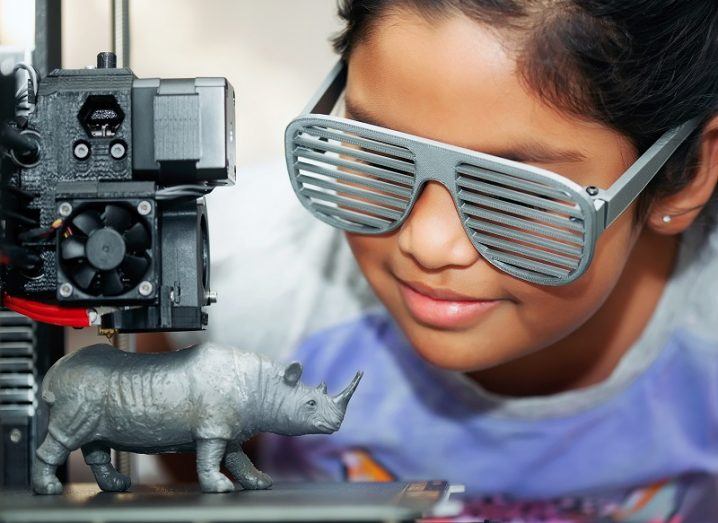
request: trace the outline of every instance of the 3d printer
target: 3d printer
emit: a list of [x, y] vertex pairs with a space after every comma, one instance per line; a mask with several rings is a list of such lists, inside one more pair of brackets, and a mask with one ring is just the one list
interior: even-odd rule
[[201, 197], [218, 185], [234, 183], [234, 96], [232, 86], [223, 78], [171, 79], [137, 79], [129, 69], [116, 68], [113, 53], [100, 53], [97, 69], [55, 70], [40, 82], [32, 71], [26, 88], [17, 91], [17, 118], [4, 124], [3, 143], [6, 149], [0, 193], [0, 251], [7, 261], [0, 269], [0, 285], [4, 305], [31, 318], [60, 325], [79, 327], [96, 324], [113, 331], [130, 332], [202, 329], [208, 319], [201, 309], [215, 299], [209, 288], [209, 256], [206, 211]]

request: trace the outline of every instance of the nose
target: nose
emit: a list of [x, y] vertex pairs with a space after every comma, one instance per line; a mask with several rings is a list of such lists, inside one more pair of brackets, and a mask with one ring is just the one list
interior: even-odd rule
[[462, 267], [469, 266], [476, 262], [480, 256], [467, 236], [455, 207], [451, 195], [445, 187], [436, 181], [430, 181], [423, 188], [406, 220], [399, 231], [398, 244], [400, 251], [411, 257], [425, 269], [434, 270], [452, 266]]

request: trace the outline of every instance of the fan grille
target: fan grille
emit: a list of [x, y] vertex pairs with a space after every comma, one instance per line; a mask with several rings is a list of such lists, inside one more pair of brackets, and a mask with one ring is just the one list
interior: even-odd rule
[[151, 269], [151, 238], [146, 220], [131, 206], [116, 202], [82, 204], [61, 231], [59, 250], [61, 267], [66, 277], [79, 289], [88, 296], [101, 297], [117, 297], [133, 290]]

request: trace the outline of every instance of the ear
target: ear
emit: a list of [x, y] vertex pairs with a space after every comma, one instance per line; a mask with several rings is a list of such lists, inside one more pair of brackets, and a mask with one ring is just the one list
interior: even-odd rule
[[291, 386], [294, 386], [298, 383], [302, 373], [302, 367], [301, 363], [297, 362], [291, 362], [285, 369], [283, 378], [285, 383]]
[[680, 234], [693, 223], [714, 192], [718, 181], [718, 116], [714, 116], [704, 127], [701, 134], [701, 141], [698, 162], [694, 177], [688, 184], [677, 192], [653, 202], [649, 211], [646, 224], [656, 233], [669, 235]]

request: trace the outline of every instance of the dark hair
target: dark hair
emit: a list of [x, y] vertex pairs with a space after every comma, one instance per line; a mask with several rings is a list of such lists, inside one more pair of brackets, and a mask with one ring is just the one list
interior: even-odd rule
[[[345, 22], [345, 29], [334, 38], [335, 49], [347, 59], [356, 44], [369, 35], [381, 19], [402, 9], [409, 9], [430, 20], [459, 13], [479, 22], [521, 34], [522, 44], [518, 59], [525, 82], [546, 101], [556, 107], [607, 125], [629, 138], [639, 153], [648, 148], [664, 131], [696, 116], [704, 123], [718, 110], [718, 0], [492, 0], [339, 0], [339, 15]], [[674, 155], [639, 198], [637, 218], [642, 221], [653, 199], [679, 191], [694, 177], [700, 146], [700, 132], [697, 131]]]

